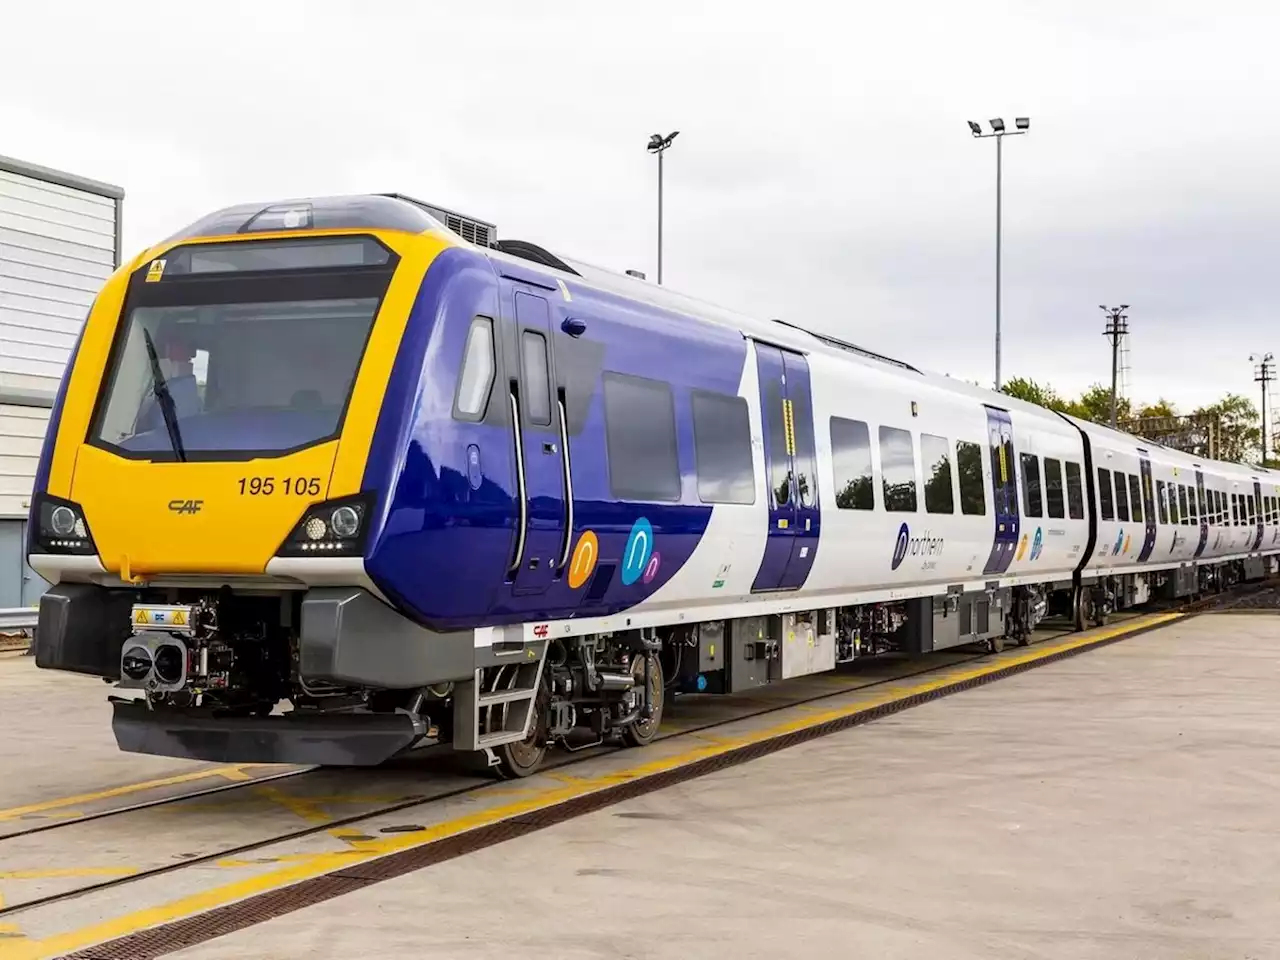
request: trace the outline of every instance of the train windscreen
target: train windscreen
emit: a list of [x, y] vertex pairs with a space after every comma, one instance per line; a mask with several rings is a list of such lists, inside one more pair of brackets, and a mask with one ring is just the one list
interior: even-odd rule
[[90, 441], [125, 456], [144, 459], [211, 460], [280, 454], [337, 438], [368, 338], [393, 268], [386, 255], [371, 264], [347, 239], [346, 250], [314, 243], [300, 250], [290, 244], [229, 246], [200, 255], [174, 258], [177, 270], [157, 282], [135, 277], [103, 382]]

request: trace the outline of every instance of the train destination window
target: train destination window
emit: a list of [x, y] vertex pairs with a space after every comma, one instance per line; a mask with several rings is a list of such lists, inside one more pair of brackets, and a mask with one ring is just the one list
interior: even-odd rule
[[1071, 519], [1083, 519], [1085, 515], [1081, 469], [1080, 465], [1072, 461], [1068, 461], [1065, 465], [1067, 495], [1069, 515]]
[[983, 471], [983, 457], [981, 445], [972, 442], [956, 441], [956, 458], [959, 486], [961, 512], [966, 515], [985, 515], [985, 487]]
[[1043, 513], [1043, 507], [1039, 457], [1024, 453], [1020, 455], [1025, 496], [1025, 515], [1029, 517], [1041, 517]]
[[1045, 492], [1047, 515], [1051, 518], [1064, 518], [1064, 503], [1060, 460], [1046, 457], [1044, 461], [1044, 472]]
[[619, 499], [646, 501], [678, 501], [681, 494], [681, 478], [678, 464], [673, 395], [668, 384], [655, 380], [610, 372], [603, 375], [607, 457], [611, 491]]
[[1114, 506], [1114, 497], [1110, 470], [1103, 468], [1097, 468], [1098, 482], [1099, 504], [1101, 518], [1106, 521], [1111, 521], [1115, 519]]
[[476, 317], [473, 323], [465, 346], [456, 399], [456, 413], [460, 418], [478, 419], [483, 417], [487, 404], [495, 374], [492, 320], [486, 317]]
[[1129, 475], [1128, 480], [1132, 518], [1134, 522], [1143, 522], [1144, 518], [1143, 511], [1143, 504], [1140, 481], [1138, 476], [1134, 475]]
[[751, 504], [756, 501], [748, 405], [744, 398], [694, 390], [692, 397], [695, 454], [699, 499], [706, 503], [726, 503]]
[[875, 505], [869, 428], [865, 422], [835, 417], [830, 418], [830, 430], [833, 461], [833, 476], [837, 508], [844, 509], [873, 510]]
[[931, 513], [954, 514], [954, 498], [949, 443], [945, 438], [927, 434], [921, 434], [921, 452], [925, 475], [924, 488], [926, 510]]
[[1115, 471], [1114, 476], [1116, 499], [1116, 516], [1119, 521], [1126, 522], [1130, 521], [1128, 494], [1126, 483], [1126, 476], [1123, 472]]
[[524, 404], [526, 413], [531, 423], [550, 426], [551, 418], [550, 385], [545, 337], [538, 333], [526, 330], [522, 333], [521, 344], [522, 362], [526, 394]]
[[1169, 519], [1167, 495], [1165, 480], [1157, 480], [1157, 504], [1159, 516], [1159, 522], [1162, 524], [1169, 524]]
[[914, 451], [910, 431], [881, 425], [879, 435], [883, 490], [886, 510], [897, 512], [916, 512], [917, 501]]

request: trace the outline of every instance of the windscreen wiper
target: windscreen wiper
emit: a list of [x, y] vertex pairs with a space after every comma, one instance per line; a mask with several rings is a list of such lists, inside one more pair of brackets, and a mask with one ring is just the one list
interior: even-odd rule
[[149, 331], [144, 326], [142, 330], [153, 377], [153, 391], [161, 410], [173, 451], [179, 461], [186, 461], [185, 453], [181, 439], [175, 403], [160, 365], [158, 355]]

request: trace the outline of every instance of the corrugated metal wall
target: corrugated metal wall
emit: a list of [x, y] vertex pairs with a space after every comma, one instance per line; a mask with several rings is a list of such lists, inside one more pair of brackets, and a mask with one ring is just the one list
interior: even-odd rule
[[124, 192], [117, 188], [53, 170], [0, 157], [0, 519], [24, 519], [49, 410], [75, 339], [96, 294], [119, 261], [120, 206]]
[[96, 294], [120, 260], [120, 214], [124, 192], [120, 188], [0, 156], [0, 608], [34, 605], [46, 584], [25, 565], [24, 530], [38, 458], [58, 385], [78, 334]]

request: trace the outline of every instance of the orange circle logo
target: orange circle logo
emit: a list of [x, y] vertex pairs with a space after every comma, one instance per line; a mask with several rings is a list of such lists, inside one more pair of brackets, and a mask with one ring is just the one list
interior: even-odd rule
[[585, 583], [595, 569], [599, 553], [598, 536], [592, 531], [588, 530], [582, 534], [572, 555], [569, 567], [568, 584], [573, 589], [578, 589]]

